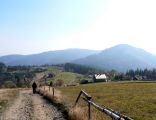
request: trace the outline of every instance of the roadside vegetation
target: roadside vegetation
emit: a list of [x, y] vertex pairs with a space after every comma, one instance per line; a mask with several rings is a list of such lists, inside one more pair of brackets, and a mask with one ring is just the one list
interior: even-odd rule
[[17, 89], [0, 89], [0, 114], [6, 110], [7, 108], [8, 107], [12, 104], [19, 94], [19, 90]]

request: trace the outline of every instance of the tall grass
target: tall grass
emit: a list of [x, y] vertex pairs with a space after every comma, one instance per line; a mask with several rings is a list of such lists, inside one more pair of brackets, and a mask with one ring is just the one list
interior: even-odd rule
[[[64, 95], [57, 89], [55, 89], [55, 92], [54, 97], [51, 90], [50, 92], [48, 87], [45, 87], [45, 90], [44, 88], [40, 88], [38, 91], [38, 93], [42, 95], [43, 96], [47, 99], [57, 107], [59, 111], [61, 111], [68, 120], [88, 120], [87, 116], [87, 112], [83, 109], [82, 108], [77, 106], [73, 107], [74, 106], [70, 104], [67, 97]], [[94, 120], [96, 119], [91, 119]]]
[[19, 94], [19, 90], [17, 89], [0, 89], [0, 113], [4, 112], [8, 106], [10, 106], [17, 97]]

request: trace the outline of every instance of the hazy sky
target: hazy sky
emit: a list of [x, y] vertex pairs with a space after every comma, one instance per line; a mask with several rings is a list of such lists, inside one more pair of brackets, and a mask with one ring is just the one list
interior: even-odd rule
[[101, 50], [119, 44], [128, 44], [132, 45], [136, 47], [142, 48], [156, 55], [156, 43], [155, 45], [156, 37], [156, 0], [0, 0], [0, 55], [13, 54], [28, 54], [41, 52], [45, 51], [62, 49], [71, 48], [84, 48], [88, 49]]

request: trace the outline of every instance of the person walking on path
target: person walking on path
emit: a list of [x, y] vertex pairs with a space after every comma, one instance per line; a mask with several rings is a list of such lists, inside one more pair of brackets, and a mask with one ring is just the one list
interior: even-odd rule
[[32, 86], [33, 92], [34, 95], [36, 92], [37, 85], [36, 82], [33, 82]]

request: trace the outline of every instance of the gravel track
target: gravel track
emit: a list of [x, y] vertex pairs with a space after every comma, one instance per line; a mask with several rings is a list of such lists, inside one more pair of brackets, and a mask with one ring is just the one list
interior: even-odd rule
[[57, 108], [50, 103], [41, 96], [37, 94], [31, 94], [33, 93], [29, 90], [23, 90], [25, 91], [21, 91], [19, 97], [11, 107], [1, 116], [0, 115], [0, 120], [66, 120], [63, 118], [63, 114], [57, 110]]

